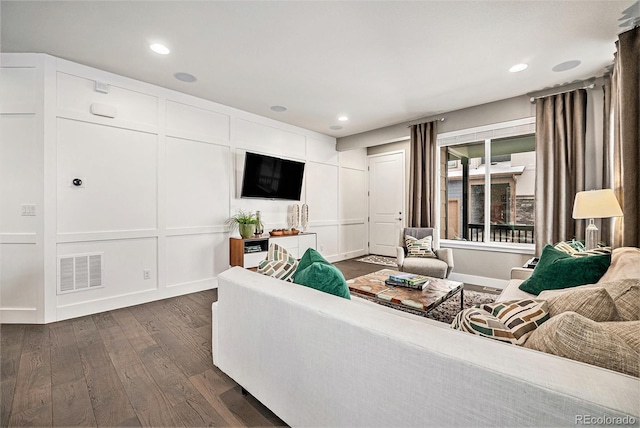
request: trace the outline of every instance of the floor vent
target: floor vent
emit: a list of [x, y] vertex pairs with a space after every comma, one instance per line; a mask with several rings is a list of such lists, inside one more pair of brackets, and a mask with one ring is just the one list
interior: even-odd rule
[[58, 257], [58, 294], [91, 289], [95, 288], [99, 288], [103, 286], [103, 271], [104, 267], [103, 258], [103, 253], [94, 253], [90, 254], [72, 255]]

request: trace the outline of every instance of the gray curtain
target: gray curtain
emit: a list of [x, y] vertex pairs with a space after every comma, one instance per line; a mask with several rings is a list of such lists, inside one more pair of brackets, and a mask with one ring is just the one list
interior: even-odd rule
[[[611, 85], [611, 75], [604, 76], [603, 95], [603, 165], [602, 188], [608, 188], [613, 189], [613, 148], [611, 136]], [[600, 240], [608, 245], [614, 243], [614, 227], [613, 223], [614, 219], [601, 219]]]
[[434, 121], [411, 126], [411, 160], [410, 167], [409, 208], [408, 227], [437, 227], [435, 215], [435, 196], [436, 170], [437, 122]]
[[640, 184], [640, 138], [639, 134], [640, 108], [640, 77], [638, 53], [640, 49], [640, 28], [636, 28], [619, 35], [619, 39], [616, 43], [617, 51], [614, 62], [613, 72], [610, 78], [605, 78], [604, 94], [603, 187], [613, 189], [623, 211], [623, 217], [613, 220], [603, 219], [601, 239], [615, 247], [626, 246], [640, 246], [640, 202], [639, 198]]
[[584, 239], [584, 221], [575, 221], [572, 217], [573, 204], [576, 192], [585, 190], [585, 156], [586, 110], [587, 97], [584, 89], [564, 93], [538, 99], [536, 107], [536, 170], [535, 193], [536, 197], [535, 210], [535, 238], [536, 254], [540, 255], [542, 249], [545, 245], [573, 238]]

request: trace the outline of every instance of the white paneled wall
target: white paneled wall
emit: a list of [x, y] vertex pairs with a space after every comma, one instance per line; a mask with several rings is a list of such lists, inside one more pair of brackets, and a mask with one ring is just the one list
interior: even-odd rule
[[222, 225], [229, 214], [229, 191], [228, 180], [231, 175], [231, 156], [229, 147], [196, 141], [167, 137], [166, 142], [166, 187], [167, 191], [166, 210], [167, 215], [166, 222], [168, 229], [195, 227], [201, 227]]
[[[93, 312], [105, 311], [122, 306], [120, 302], [131, 302], [135, 304], [150, 300], [159, 287], [157, 273], [157, 238], [139, 238], [135, 239], [114, 239], [58, 244], [58, 257], [70, 255], [93, 253], [103, 253], [104, 267], [103, 281], [104, 287], [96, 289], [56, 295], [57, 318], [64, 319], [87, 314], [87, 308], [91, 308]], [[149, 279], [144, 279], [143, 270], [150, 270]]]
[[185, 138], [197, 141], [210, 142], [216, 142], [224, 144], [228, 144], [229, 139], [230, 119], [228, 115], [205, 109], [171, 101], [166, 101], [166, 134], [183, 136]]
[[[36, 54], [3, 54], [0, 84], [2, 132], [0, 166], [1, 215], [0, 232], [2, 250], [0, 303], [3, 322], [49, 322], [216, 287], [216, 276], [229, 267], [229, 234], [223, 222], [238, 209], [260, 211], [267, 230], [287, 226], [287, 214], [294, 204], [308, 203], [310, 214], [309, 230], [317, 233], [318, 250], [331, 261], [366, 254], [366, 150], [337, 153], [334, 138], [173, 91], [48, 56]], [[306, 162], [301, 202], [239, 198], [246, 150]], [[103, 254], [103, 287], [57, 294], [58, 258], [87, 253]], [[36, 216], [20, 216], [23, 203], [36, 205]], [[72, 179], [82, 178], [83, 186], [73, 186]]]
[[305, 169], [306, 179], [306, 186], [308, 190], [307, 201], [309, 208], [309, 217], [311, 225], [323, 225], [327, 223], [332, 223], [337, 226], [338, 220], [338, 193], [334, 191], [326, 191], [329, 189], [338, 189], [338, 181], [339, 167], [335, 165], [330, 165], [311, 162], [307, 162]]
[[268, 125], [244, 119], [236, 119], [234, 122], [234, 142], [236, 147], [255, 152], [266, 152], [273, 156], [277, 156], [296, 159], [305, 159], [305, 136], [300, 133], [275, 127], [279, 124], [276, 121]]
[[0, 250], [0, 274], [1, 294], [0, 299], [3, 323], [25, 323], [32, 322], [42, 314], [42, 300], [41, 291], [42, 273], [41, 258], [38, 247], [35, 242], [27, 242], [23, 237], [19, 243], [2, 242]]
[[33, 216], [22, 216], [19, 208], [22, 204], [29, 203], [34, 204], [39, 198], [39, 189], [37, 179], [37, 172], [32, 169], [23, 167], [27, 165], [35, 165], [40, 151], [37, 136], [37, 120], [35, 112], [29, 113], [25, 111], [19, 114], [0, 114], [0, 171], [2, 179], [0, 183], [0, 195], [2, 195], [2, 202], [0, 210], [0, 231], [18, 233], [35, 231], [37, 218]]
[[[72, 233], [153, 230], [157, 228], [157, 194], [158, 190], [157, 175], [157, 135], [115, 127], [59, 118], [57, 124], [57, 189], [58, 234]], [[71, 183], [74, 178], [81, 178], [83, 183], [79, 188]]]
[[335, 151], [335, 144], [331, 141], [324, 141], [312, 138], [307, 138], [307, 160], [319, 163], [322, 163], [332, 165], [339, 165], [339, 152]]
[[[139, 92], [134, 90], [124, 89], [108, 81], [108, 77], [101, 81], [99, 76], [81, 77], [58, 71], [56, 78], [57, 84], [57, 109], [61, 115], [93, 120], [90, 113], [92, 104], [105, 105], [115, 108], [115, 116], [112, 120], [119, 126], [129, 127], [149, 125], [153, 127], [157, 125], [157, 97]], [[108, 93], [103, 93], [95, 90], [96, 81], [109, 84]]]
[[228, 267], [228, 242], [226, 234], [220, 233], [207, 234], [179, 235], [167, 237], [167, 286], [171, 287], [202, 282], [207, 282], [213, 287], [213, 278]]
[[356, 255], [361, 254], [366, 246], [366, 226], [364, 222], [360, 223], [344, 224], [341, 226], [340, 241], [340, 248], [342, 253], [350, 255], [351, 254]]
[[[43, 206], [43, 145], [43, 63], [41, 58], [32, 57], [23, 59], [15, 55], [3, 55], [0, 71], [0, 323], [22, 323], [42, 320], [44, 316], [43, 225], [41, 218]], [[35, 209], [32, 215], [24, 215], [23, 210], [27, 207]]]
[[368, 212], [367, 203], [367, 196], [366, 192], [367, 186], [367, 176], [363, 170], [342, 167], [340, 171], [340, 218], [344, 220], [353, 221], [360, 221], [366, 217]]
[[340, 216], [341, 220], [338, 238], [340, 255], [344, 258], [349, 258], [368, 253], [368, 220], [367, 216], [368, 210], [368, 201], [367, 196], [368, 182], [366, 149], [358, 149], [340, 153], [340, 179], [339, 186]]

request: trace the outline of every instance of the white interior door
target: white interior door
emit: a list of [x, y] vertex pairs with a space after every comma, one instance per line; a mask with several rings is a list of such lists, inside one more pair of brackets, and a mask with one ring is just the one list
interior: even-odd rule
[[405, 189], [405, 167], [404, 152], [399, 152], [382, 155], [369, 156], [369, 253], [395, 257], [401, 229], [404, 225]]

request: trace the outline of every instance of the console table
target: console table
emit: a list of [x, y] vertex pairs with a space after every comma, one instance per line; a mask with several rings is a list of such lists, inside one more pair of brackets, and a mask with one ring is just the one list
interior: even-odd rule
[[295, 235], [272, 236], [264, 235], [245, 239], [238, 237], [230, 237], [230, 266], [240, 266], [246, 268], [256, 268], [260, 262], [266, 258], [268, 248], [270, 243], [275, 243], [281, 246], [298, 259], [305, 253], [308, 248], [317, 249], [317, 233], [306, 232]]

